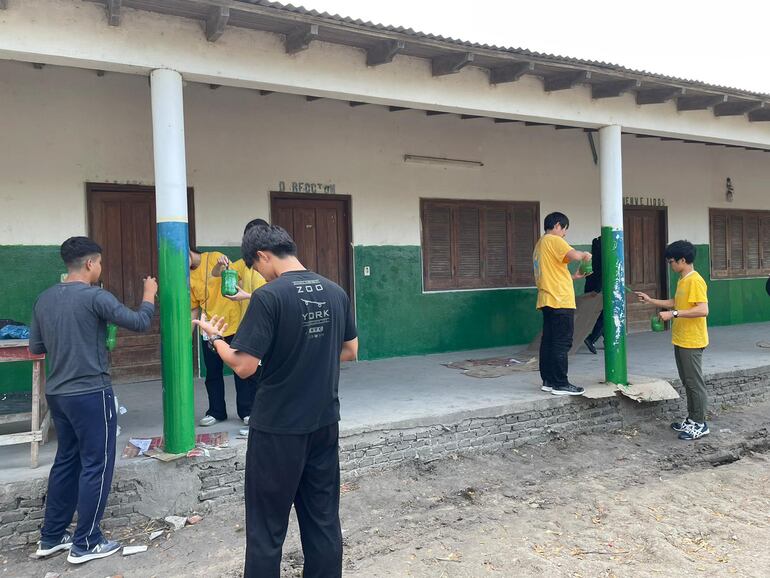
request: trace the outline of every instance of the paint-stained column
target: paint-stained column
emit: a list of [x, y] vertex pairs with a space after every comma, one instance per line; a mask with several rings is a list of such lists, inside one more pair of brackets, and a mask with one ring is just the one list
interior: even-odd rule
[[621, 133], [621, 126], [614, 125], [599, 129], [600, 149], [599, 154], [601, 197], [601, 229], [603, 296], [604, 313], [605, 377], [607, 382], [627, 386], [626, 323], [625, 270], [624, 255]]
[[165, 451], [172, 453], [183, 453], [193, 448], [195, 443], [191, 320], [189, 274], [189, 248], [182, 76], [176, 71], [160, 69], [151, 72], [151, 91], [157, 224], [159, 252], [159, 290], [161, 325], [161, 347]]

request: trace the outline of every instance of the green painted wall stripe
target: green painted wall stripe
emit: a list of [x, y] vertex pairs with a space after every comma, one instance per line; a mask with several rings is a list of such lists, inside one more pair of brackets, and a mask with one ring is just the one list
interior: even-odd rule
[[622, 230], [615, 230], [611, 227], [601, 227], [602, 265], [602, 286], [603, 306], [605, 314], [603, 317], [605, 350], [604, 354], [605, 368], [605, 380], [616, 385], [627, 385], [626, 324], [626, 306], [624, 260], [624, 238]]

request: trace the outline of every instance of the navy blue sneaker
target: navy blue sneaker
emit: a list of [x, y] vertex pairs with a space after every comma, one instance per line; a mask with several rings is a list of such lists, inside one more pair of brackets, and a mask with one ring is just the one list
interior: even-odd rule
[[57, 541], [50, 541], [41, 539], [38, 543], [38, 548], [34, 555], [40, 558], [43, 558], [60, 551], [65, 550], [69, 550], [72, 546], [72, 536], [66, 531], [63, 536]]
[[100, 543], [88, 549], [80, 548], [75, 545], [71, 546], [67, 561], [74, 564], [81, 564], [93, 560], [107, 557], [119, 551], [122, 545], [114, 541], [104, 539]]
[[554, 395], [563, 396], [580, 396], [584, 394], [584, 388], [577, 386], [568, 383], [567, 385], [559, 386], [552, 386], [552, 391], [550, 392]]
[[694, 423], [688, 416], [680, 421], [675, 422], [671, 423], [671, 429], [677, 432], [682, 432], [686, 431], [690, 424]]
[[681, 432], [678, 437], [682, 440], [686, 440], [690, 441], [698, 439], [710, 433], [708, 426], [705, 422], [701, 424], [696, 422], [691, 422], [684, 431]]

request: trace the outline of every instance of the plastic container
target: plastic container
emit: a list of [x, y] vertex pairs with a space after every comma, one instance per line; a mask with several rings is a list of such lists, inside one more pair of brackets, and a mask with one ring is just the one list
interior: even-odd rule
[[578, 271], [583, 275], [587, 276], [593, 273], [592, 265], [592, 261], [581, 261], [579, 265]]
[[238, 272], [233, 269], [226, 269], [222, 271], [221, 282], [221, 292], [223, 296], [232, 296], [237, 294], [238, 290], [237, 284], [238, 280]]
[[105, 340], [107, 350], [111, 351], [115, 348], [117, 339], [117, 325], [108, 322], [107, 327], [106, 342]]
[[665, 331], [665, 324], [663, 320], [658, 316], [660, 315], [655, 314], [650, 319], [652, 331], [656, 332], [660, 332]]

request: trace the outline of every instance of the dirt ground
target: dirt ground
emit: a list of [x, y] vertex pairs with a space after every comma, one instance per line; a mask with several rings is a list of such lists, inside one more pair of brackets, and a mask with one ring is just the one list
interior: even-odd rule
[[[341, 509], [345, 546], [344, 569], [347, 577], [634, 577], [684, 575], [770, 577], [770, 436], [770, 403], [739, 410], [722, 408], [711, 422], [712, 435], [694, 443], [679, 442], [663, 421], [650, 421], [620, 432], [555, 439], [548, 443], [492, 455], [453, 458], [427, 463], [415, 463], [378, 475], [369, 476], [344, 485]], [[43, 561], [29, 560], [29, 551], [0, 554], [0, 576], [43, 578], [48, 571], [79, 578], [121, 575], [128, 577], [240, 577], [244, 546], [242, 506], [232, 506], [205, 517], [201, 523], [156, 539], [146, 553], [123, 558], [118, 555], [78, 567], [69, 566], [62, 555]], [[293, 520], [284, 553], [284, 576], [301, 576], [301, 556], [296, 525]], [[132, 533], [137, 543], [146, 543], [147, 533], [138, 528]]]

